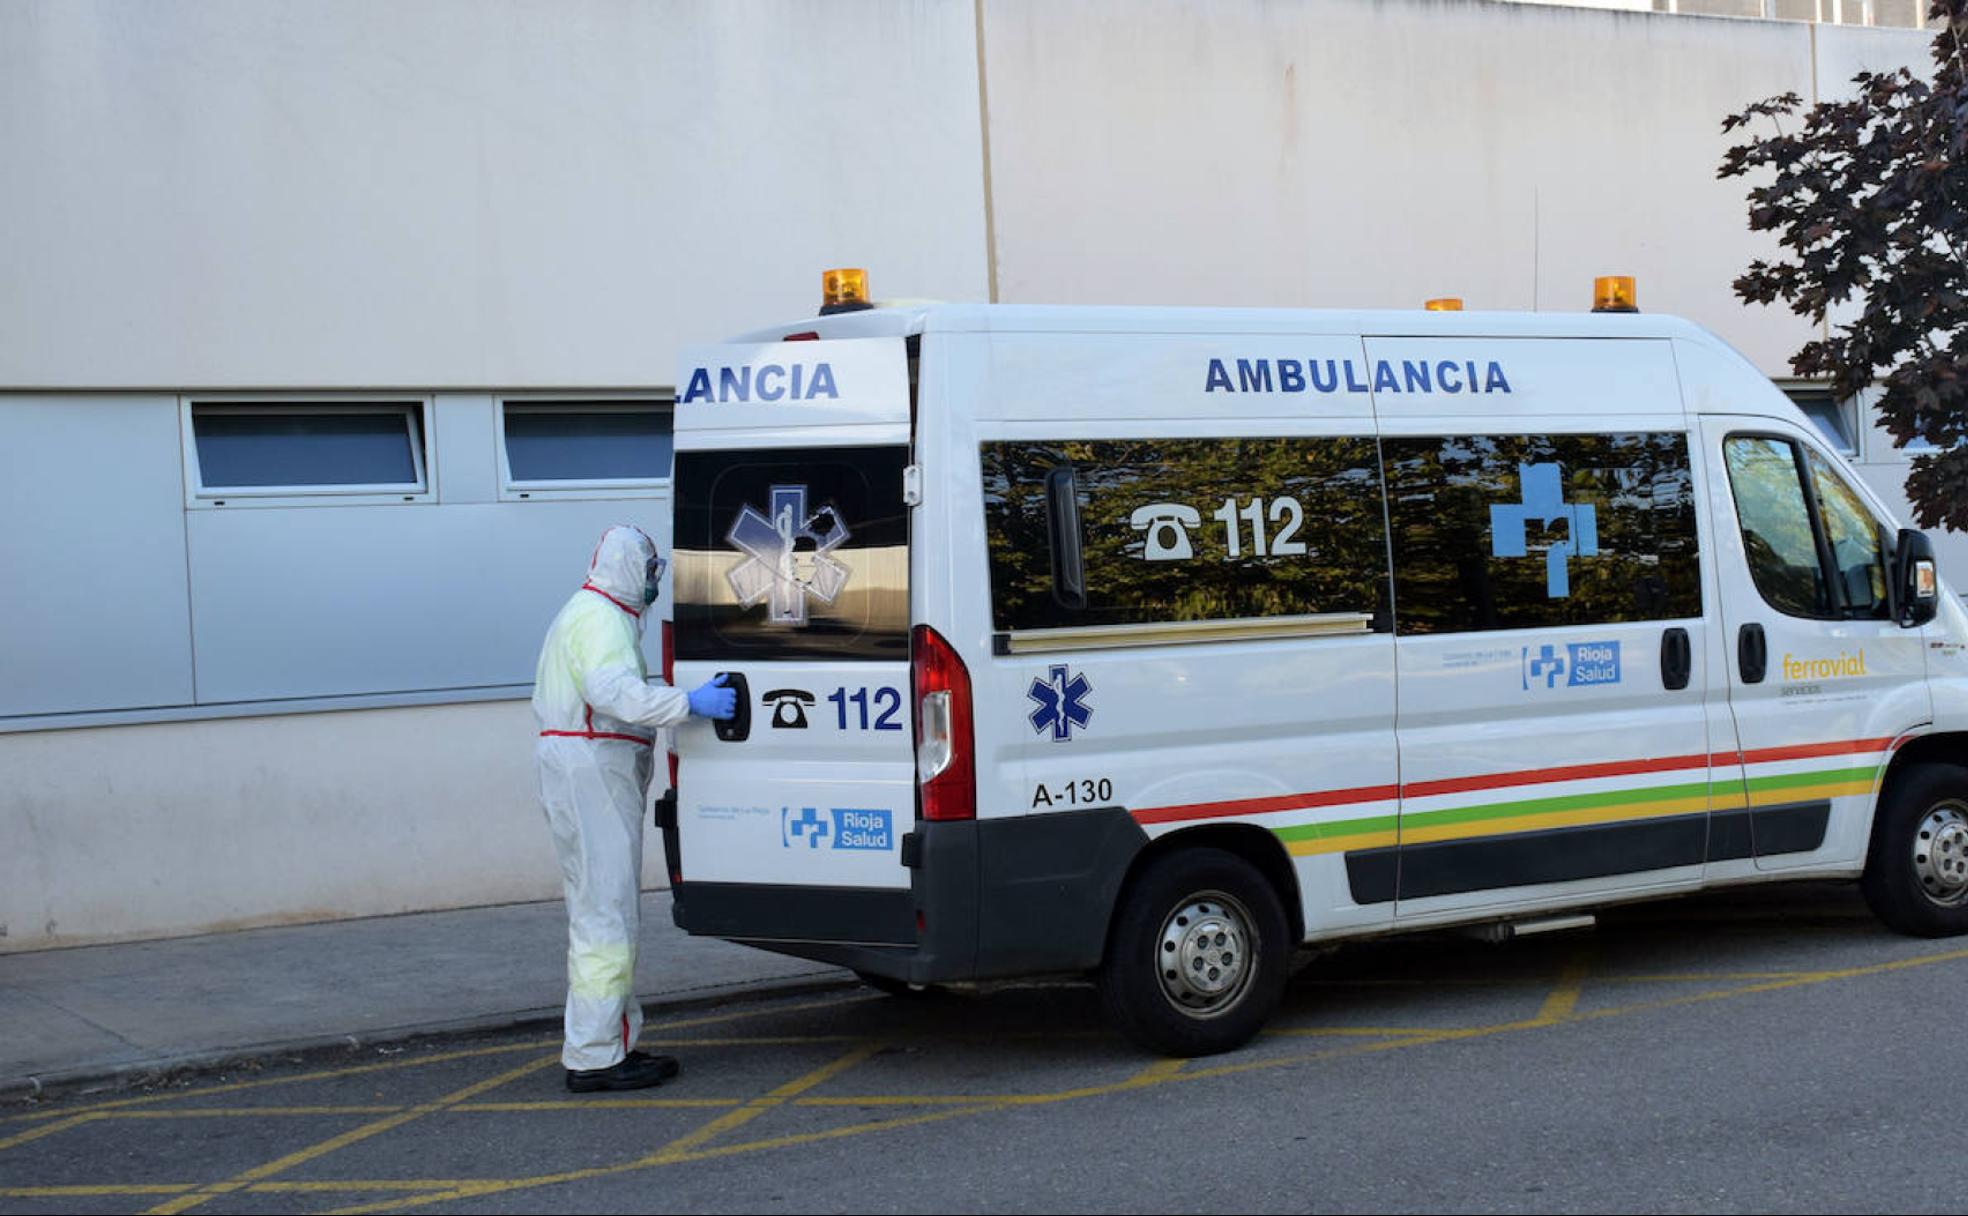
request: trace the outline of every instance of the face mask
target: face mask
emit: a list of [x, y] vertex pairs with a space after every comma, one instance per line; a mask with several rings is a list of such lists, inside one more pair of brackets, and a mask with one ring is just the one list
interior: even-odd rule
[[662, 557], [651, 557], [645, 566], [645, 585], [643, 593], [643, 603], [645, 607], [654, 603], [658, 596], [660, 587], [660, 580], [666, 564]]

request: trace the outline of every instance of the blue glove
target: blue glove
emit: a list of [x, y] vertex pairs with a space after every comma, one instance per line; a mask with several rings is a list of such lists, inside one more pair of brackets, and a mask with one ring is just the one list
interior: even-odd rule
[[725, 687], [726, 676], [720, 674], [688, 694], [689, 711], [696, 716], [720, 720], [729, 720], [735, 716], [737, 694], [735, 690]]

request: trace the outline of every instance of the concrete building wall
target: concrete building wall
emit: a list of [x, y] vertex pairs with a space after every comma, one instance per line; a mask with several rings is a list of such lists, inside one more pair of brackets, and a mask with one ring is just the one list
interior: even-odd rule
[[394, 0], [19, 0], [0, 7], [0, 181], [8, 183], [0, 246], [0, 387], [666, 386], [677, 348], [814, 306], [821, 267], [867, 263], [876, 281], [924, 295], [977, 299], [986, 293], [977, 72], [971, 5], [927, 0], [693, 2]]
[[1819, 74], [1842, 81], [1860, 61], [1918, 58], [1928, 35], [1513, 4], [1341, 0], [1305, 5], [1242, 0], [1199, 6], [1164, 0], [1129, 6], [1124, 20], [1107, 0], [998, 0], [986, 8], [984, 35], [990, 99], [992, 180], [1002, 298], [1030, 302], [1415, 307], [1431, 296], [1460, 295], [1469, 308], [1584, 310], [1595, 274], [1636, 274], [1642, 308], [1684, 315], [1716, 330], [1768, 371], [1781, 374], [1811, 329], [1785, 311], [1743, 308], [1729, 284], [1751, 260], [1775, 247], [1746, 230], [1742, 183], [1714, 179], [1725, 147], [1720, 120], [1749, 101], [1791, 90], [1810, 97]]
[[550, 839], [532, 793], [532, 716], [525, 702], [285, 715], [0, 735], [0, 837], [0, 952], [255, 924], [294, 922], [550, 897], [560, 890]]

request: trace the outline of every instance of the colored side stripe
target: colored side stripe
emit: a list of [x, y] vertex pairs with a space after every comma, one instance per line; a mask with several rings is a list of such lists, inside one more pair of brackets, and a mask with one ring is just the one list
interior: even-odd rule
[[1403, 816], [1385, 815], [1272, 829], [1293, 856], [1303, 856], [1366, 849], [1394, 843], [1421, 844], [1739, 809], [1797, 803], [1805, 800], [1869, 794], [1877, 782], [1879, 766], [1752, 778], [1744, 785], [1735, 781], [1683, 783], [1665, 786], [1564, 795], [1417, 812]]
[[1642, 774], [1708, 767], [1710, 759], [1706, 754], [1586, 764], [1472, 777], [1442, 779], [1405, 784], [1401, 788], [1403, 797], [1414, 798], [1513, 786]]
[[[1244, 816], [1404, 799], [1415, 799], [1479, 790], [1702, 768], [1711, 764], [1723, 768], [1838, 755], [1855, 755], [1893, 750], [1906, 740], [1872, 739], [1799, 745], [1732, 752], [1574, 765], [1471, 777], [1279, 795], [1138, 809], [1131, 813], [1142, 826], [1214, 818]], [[1761, 788], [1756, 783], [1771, 778], [1750, 778], [1752, 790]]]

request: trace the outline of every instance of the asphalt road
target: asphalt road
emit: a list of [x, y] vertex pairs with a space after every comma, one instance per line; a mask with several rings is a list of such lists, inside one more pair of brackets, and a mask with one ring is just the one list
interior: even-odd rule
[[1968, 940], [1902, 939], [1874, 925], [1851, 888], [1812, 886], [1646, 906], [1604, 917], [1596, 931], [1492, 945], [1449, 936], [1363, 944], [1320, 958], [1299, 974], [1271, 1031], [1243, 1052], [1185, 1063], [1147, 1058], [1105, 1032], [1091, 990], [1059, 985], [907, 999], [856, 991], [695, 1011], [649, 1025], [644, 1041], [683, 1057], [685, 1074], [659, 1091], [575, 1098], [563, 1092], [554, 1041], [535, 1033], [276, 1063], [143, 1092], [74, 1097], [0, 1115], [0, 1211], [163, 1211], [956, 1211], [1199, 1210], [1306, 1211], [1959, 1211], [1964, 1058], [1958, 1028], [1968, 996]]

